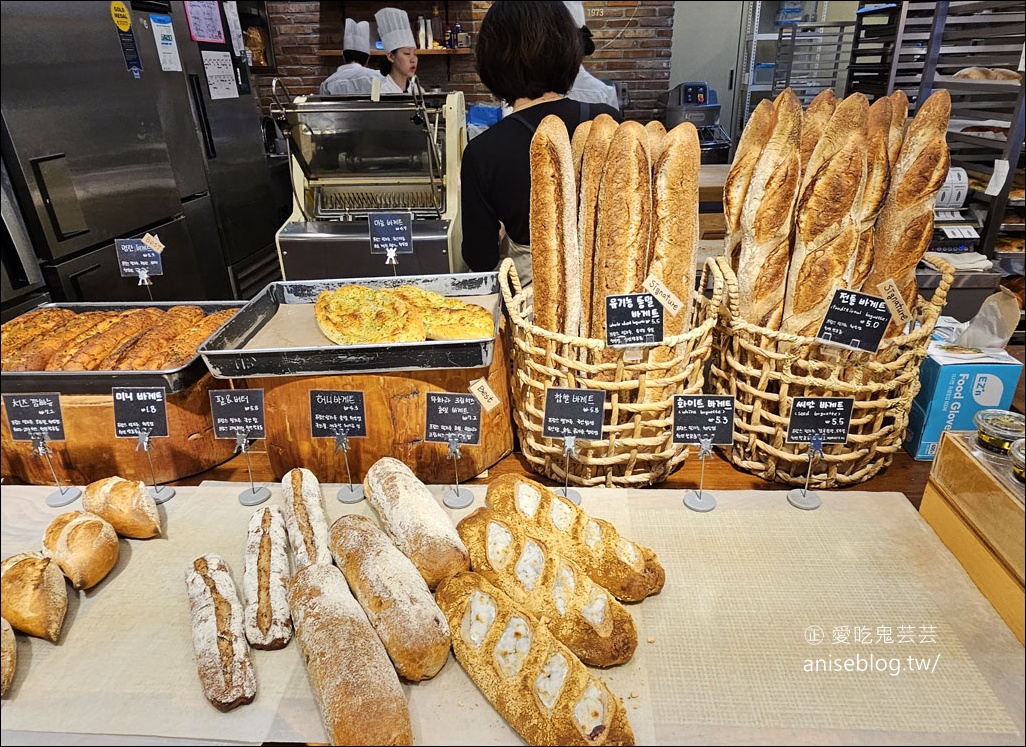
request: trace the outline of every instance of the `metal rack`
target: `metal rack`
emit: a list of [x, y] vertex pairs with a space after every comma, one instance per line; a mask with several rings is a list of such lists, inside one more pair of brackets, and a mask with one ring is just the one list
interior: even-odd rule
[[775, 94], [790, 87], [805, 106], [822, 90], [835, 88], [842, 66], [848, 62], [852, 48], [854, 21], [818, 23], [798, 23], [782, 26], [778, 31], [777, 54], [774, 69], [773, 90]]

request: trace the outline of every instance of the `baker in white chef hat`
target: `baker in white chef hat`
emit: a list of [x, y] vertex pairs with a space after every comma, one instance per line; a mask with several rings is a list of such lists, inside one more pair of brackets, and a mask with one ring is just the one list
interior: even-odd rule
[[383, 47], [386, 51], [386, 57], [381, 67], [381, 72], [384, 77], [381, 87], [381, 94], [399, 94], [412, 93], [416, 83], [413, 79], [416, 73], [417, 65], [416, 43], [407, 12], [401, 9], [385, 7], [375, 13], [378, 31]]
[[[586, 70], [582, 62], [578, 75], [573, 85], [566, 95], [568, 98], [582, 102], [607, 104], [619, 110], [620, 106], [619, 98], [615, 88], [596, 78]], [[576, 28], [581, 30], [584, 55], [589, 57], [595, 50], [595, 46], [592, 40], [592, 36], [586, 25], [583, 3], [564, 0], [564, 4], [569, 12]]]
[[345, 22], [345, 29], [343, 43], [343, 55], [344, 63], [320, 85], [320, 94], [327, 95], [370, 94], [374, 79], [381, 80], [382, 76], [378, 71], [365, 66], [369, 59], [370, 45], [370, 24], [366, 21], [358, 22], [348, 17]]

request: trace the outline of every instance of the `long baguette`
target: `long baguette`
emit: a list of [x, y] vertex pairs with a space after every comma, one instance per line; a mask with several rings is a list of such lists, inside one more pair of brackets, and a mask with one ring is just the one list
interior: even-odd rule
[[738, 142], [734, 158], [724, 183], [723, 198], [725, 225], [724, 254], [730, 262], [732, 268], [736, 273], [738, 264], [741, 242], [741, 216], [750, 182], [760, 155], [772, 134], [776, 118], [776, 113], [772, 100], [762, 99], [749, 118]]
[[[571, 148], [574, 166], [574, 179], [577, 186], [579, 199], [581, 180], [581, 171], [586, 143], [592, 126], [592, 120], [581, 122], [575, 130], [571, 139]], [[578, 218], [580, 221], [580, 205], [578, 205]]]
[[590, 335], [593, 315], [591, 289], [594, 283], [595, 251], [595, 237], [598, 203], [598, 194], [611, 140], [617, 128], [617, 122], [608, 114], [600, 114], [592, 121], [584, 147], [579, 184], [578, 232], [582, 261], [582, 297], [581, 301], [582, 335]]
[[287, 532], [282, 511], [278, 506], [264, 506], [255, 510], [248, 524], [243, 583], [245, 610], [244, 618], [246, 638], [255, 649], [276, 650], [285, 647], [292, 637], [293, 629], [288, 602], [288, 590], [291, 582]]
[[890, 182], [891, 165], [889, 159], [888, 148], [893, 112], [891, 97], [880, 97], [869, 108], [866, 133], [866, 178], [861, 200], [857, 210], [857, 217], [859, 232], [858, 247], [845, 273], [844, 286], [854, 290], [861, 290], [872, 264], [872, 240], [875, 223], [887, 194]]
[[810, 167], [813, 155], [822, 136], [837, 107], [837, 100], [833, 90], [828, 87], [815, 96], [806, 109], [802, 121], [802, 129], [800, 151], [802, 174], [802, 191], [812, 175], [816, 170]]
[[890, 132], [888, 138], [888, 161], [892, 172], [896, 167], [902, 144], [904, 139], [908, 116], [908, 108], [909, 104], [907, 95], [900, 88], [888, 96], [891, 103], [891, 111], [892, 115]]
[[332, 564], [332, 559], [328, 542], [328, 522], [323, 505], [319, 480], [311, 471], [305, 468], [293, 468], [282, 478], [281, 485], [285, 523], [297, 570], [312, 564]]

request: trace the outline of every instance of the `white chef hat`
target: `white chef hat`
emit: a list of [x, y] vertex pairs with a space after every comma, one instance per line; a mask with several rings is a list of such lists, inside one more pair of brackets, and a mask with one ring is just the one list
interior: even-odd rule
[[375, 13], [378, 31], [384, 50], [389, 51], [406, 47], [416, 47], [416, 42], [410, 24], [407, 12], [401, 9], [385, 7]]
[[366, 54], [370, 54], [370, 37], [369, 22], [365, 21], [357, 22], [351, 18], [346, 18], [343, 49], [362, 52]]
[[564, 4], [569, 11], [576, 28], [583, 28], [586, 24], [583, 2], [574, 2], [565, 0]]

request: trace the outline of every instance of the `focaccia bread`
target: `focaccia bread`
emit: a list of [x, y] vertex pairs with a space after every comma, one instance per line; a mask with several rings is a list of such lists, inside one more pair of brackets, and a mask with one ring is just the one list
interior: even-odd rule
[[117, 476], [97, 480], [86, 486], [83, 495], [83, 508], [109, 522], [118, 534], [127, 538], [144, 539], [160, 536], [161, 532], [160, 519], [156, 503], [143, 481], [130, 481]]
[[43, 539], [44, 553], [55, 560], [76, 590], [88, 589], [101, 582], [116, 564], [119, 556], [119, 545], [117, 533], [112, 525], [99, 516], [85, 511], [71, 511], [60, 514], [52, 520], [45, 531]]
[[56, 561], [37, 552], [22, 552], [4, 559], [0, 565], [0, 615], [8, 621], [14, 629], [26, 634], [56, 642], [60, 635], [67, 609], [68, 599], [64, 577]]
[[297, 571], [311, 564], [331, 564], [332, 560], [328, 542], [328, 521], [323, 505], [319, 481], [310, 470], [303, 468], [293, 468], [281, 480], [284, 519]]
[[291, 638], [293, 630], [288, 601], [288, 591], [291, 578], [287, 532], [282, 511], [278, 506], [263, 506], [255, 510], [251, 517], [247, 531], [243, 585], [245, 634], [250, 645], [261, 650], [275, 650], [285, 647]]
[[469, 555], [452, 521], [430, 491], [402, 461], [389, 457], [383, 457], [370, 467], [363, 482], [366, 500], [377, 516], [383, 529], [393, 542], [416, 566], [430, 589], [434, 589], [441, 580], [451, 574], [469, 568]]
[[456, 340], [489, 338], [495, 336], [495, 322], [490, 313], [480, 305], [468, 303], [458, 298], [448, 297], [436, 292], [410, 285], [403, 285], [389, 291], [410, 305], [419, 316], [424, 326], [426, 338], [430, 340]]
[[630, 613], [605, 589], [595, 584], [581, 568], [564, 553], [565, 538], [560, 542], [540, 539], [532, 531], [531, 526], [515, 517], [506, 517], [492, 509], [481, 507], [462, 519], [456, 527], [471, 555], [471, 568], [512, 598], [516, 604], [544, 622], [554, 636], [589, 666], [606, 667], [622, 664], [630, 659], [637, 647], [637, 630]]
[[665, 571], [652, 550], [622, 537], [611, 523], [591, 516], [585, 511], [540, 483], [517, 475], [507, 474], [494, 479], [489, 483], [486, 494], [486, 504], [501, 514], [524, 522], [538, 537], [566, 550], [564, 556], [576, 562], [595, 583], [605, 588], [621, 601], [634, 602], [659, 592], [665, 583]]
[[217, 554], [208, 554], [195, 559], [186, 572], [185, 577], [190, 613], [193, 645], [199, 677], [204, 694], [210, 703], [220, 711], [228, 711], [251, 702], [256, 694], [257, 685], [255, 672], [244, 630], [244, 607], [240, 600], [227, 563]]
[[414, 565], [370, 519], [355, 514], [341, 516], [329, 529], [329, 542], [334, 559], [383, 644], [399, 675], [405, 680], [415, 682], [433, 678], [447, 661], [451, 640], [449, 627], [424, 579]]
[[453, 649], [456, 658], [485, 697], [529, 745], [634, 745], [634, 736], [622, 701], [536, 618], [478, 573], [463, 572], [447, 578], [437, 589], [436, 598], [453, 631]]
[[16, 672], [17, 662], [17, 641], [13, 629], [8, 621], [0, 616], [0, 696], [6, 695], [10, 685], [13, 681]]
[[318, 296], [314, 307], [315, 319], [322, 333], [331, 341], [341, 345], [354, 345], [384, 342], [408, 342], [425, 340], [426, 336], [423, 324], [408, 304], [393, 294], [357, 285], [345, 285], [333, 290], [325, 290]]
[[341, 571], [336, 566], [315, 564], [298, 571], [293, 580], [289, 597], [298, 642], [329, 741], [333, 745], [411, 745], [413, 741], [409, 711], [401, 684], [384, 647], [367, 618], [366, 614], [352, 594]]

